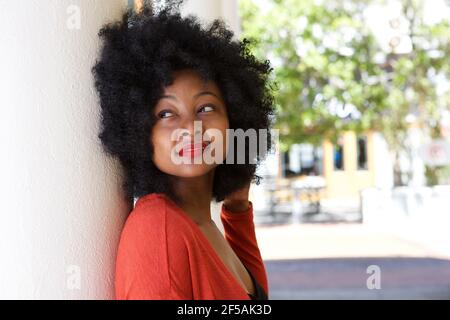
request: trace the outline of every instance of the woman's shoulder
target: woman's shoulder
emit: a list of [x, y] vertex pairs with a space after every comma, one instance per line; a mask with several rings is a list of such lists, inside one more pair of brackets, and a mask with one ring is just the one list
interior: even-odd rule
[[167, 241], [173, 234], [174, 230], [179, 231], [178, 235], [189, 232], [186, 222], [174, 209], [170, 202], [164, 194], [156, 193], [152, 193], [140, 197], [136, 202], [134, 208], [129, 215], [127, 219], [122, 233], [137, 237], [144, 236], [147, 240], [152, 239], [162, 241]]
[[171, 283], [177, 281], [179, 275], [184, 274], [189, 261], [183, 227], [176, 221], [165, 199], [157, 194], [149, 194], [139, 199], [129, 215], [122, 231], [117, 255], [116, 268], [116, 297], [130, 299], [135, 298], [168, 299], [174, 296], [186, 296], [175, 292]]
[[157, 193], [152, 193], [139, 197], [137, 200], [132, 211], [132, 213], [136, 212], [140, 212], [146, 208], [152, 207], [154, 209], [162, 208], [166, 205], [167, 201], [165, 196], [163, 195], [165, 194]]

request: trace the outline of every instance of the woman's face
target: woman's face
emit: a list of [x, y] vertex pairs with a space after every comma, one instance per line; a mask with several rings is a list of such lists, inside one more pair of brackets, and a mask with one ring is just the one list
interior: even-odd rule
[[[174, 82], [165, 88], [163, 95], [156, 104], [154, 111], [157, 121], [151, 132], [151, 142], [154, 148], [153, 161], [161, 171], [174, 176], [190, 178], [205, 175], [217, 166], [226, 156], [226, 131], [229, 127], [226, 105], [218, 87], [214, 82], [204, 82], [196, 72], [191, 70], [183, 70], [174, 73]], [[205, 161], [205, 157], [214, 157], [215, 161]]]

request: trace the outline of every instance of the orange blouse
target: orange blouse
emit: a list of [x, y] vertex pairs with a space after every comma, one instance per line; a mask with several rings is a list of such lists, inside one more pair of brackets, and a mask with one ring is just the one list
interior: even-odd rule
[[[121, 236], [117, 256], [115, 281], [116, 299], [148, 299], [171, 300], [179, 299], [190, 300], [250, 300], [249, 296], [217, 254], [208, 240], [201, 230], [188, 215], [167, 196], [161, 193], [150, 193], [138, 199], [124, 226]], [[221, 218], [224, 228], [226, 240], [244, 265], [268, 295], [268, 284], [266, 272], [257, 243], [253, 219], [253, 205], [251, 201], [249, 208], [246, 212], [234, 213], [226, 210], [222, 203]]]

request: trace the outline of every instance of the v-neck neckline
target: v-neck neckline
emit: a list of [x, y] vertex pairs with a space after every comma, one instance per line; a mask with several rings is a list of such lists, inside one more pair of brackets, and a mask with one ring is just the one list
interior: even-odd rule
[[[205, 244], [207, 248], [210, 252], [210, 254], [216, 261], [225, 273], [228, 274], [228, 278], [231, 278], [240, 289], [244, 292], [247, 297], [251, 300], [250, 295], [247, 291], [239, 282], [235, 276], [228, 268], [222, 260], [206, 236], [201, 229], [187, 213], [171, 199], [163, 193], [159, 193], [155, 195], [159, 195], [171, 203], [172, 206], [174, 206], [184, 219], [194, 228], [196, 232]], [[243, 262], [240, 261], [249, 274], [249, 277], [252, 278], [250, 272]], [[239, 260], [241, 259], [236, 255]], [[255, 286], [252, 281], [252, 285]], [[256, 286], [255, 289], [255, 294], [256, 292]]]

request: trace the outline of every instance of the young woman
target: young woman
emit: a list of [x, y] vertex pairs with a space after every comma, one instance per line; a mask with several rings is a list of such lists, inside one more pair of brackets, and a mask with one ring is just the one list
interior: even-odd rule
[[[194, 16], [183, 17], [173, 8], [167, 7], [157, 13], [146, 7], [138, 13], [128, 10], [119, 21], [103, 26], [98, 35], [104, 40], [101, 54], [93, 69], [101, 107], [101, 131], [99, 137], [107, 153], [118, 158], [124, 169], [125, 177], [124, 186], [128, 199], [138, 199], [122, 231], [117, 257], [115, 285], [117, 299], [268, 299], [268, 283], [265, 269], [255, 237], [252, 202], [248, 199], [250, 183], [261, 179], [254, 173], [262, 158], [259, 152], [255, 162], [239, 163], [235, 158], [243, 150], [229, 149], [229, 130], [269, 129], [274, 109], [269, 77], [271, 69], [268, 61], [259, 61], [248, 50], [248, 41], [232, 40], [233, 33], [219, 20], [204, 28]], [[225, 230], [225, 238], [211, 218], [211, 200], [222, 203], [220, 216]], [[221, 158], [215, 162], [175, 161], [177, 157], [186, 160], [202, 159], [206, 153]], [[250, 139], [244, 139], [244, 152], [249, 152]], [[258, 146], [263, 138], [270, 142], [270, 131], [265, 138], [257, 137]], [[272, 144], [266, 143], [264, 154], [270, 150]]]

